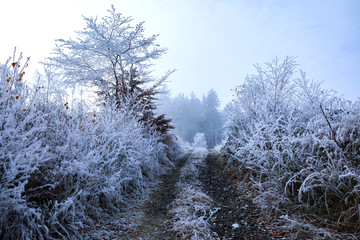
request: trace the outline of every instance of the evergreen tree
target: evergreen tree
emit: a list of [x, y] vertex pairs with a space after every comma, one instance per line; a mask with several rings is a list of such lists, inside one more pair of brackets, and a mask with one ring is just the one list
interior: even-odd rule
[[196, 133], [203, 132], [205, 136], [208, 146], [212, 148], [221, 141], [222, 133], [223, 117], [219, 111], [220, 102], [215, 91], [211, 90], [207, 95], [203, 97], [202, 101], [193, 93], [188, 97], [183, 94], [179, 94], [176, 98], [171, 98], [169, 95], [161, 97], [160, 105], [161, 107], [161, 113], [165, 113], [170, 116], [177, 131], [184, 140], [191, 143]]
[[211, 149], [213, 147], [219, 143], [221, 139], [221, 129], [223, 124], [222, 117], [218, 109], [220, 105], [220, 102], [216, 92], [212, 89], [211, 89], [206, 96], [203, 101], [204, 111], [204, 131], [208, 144], [208, 145]]

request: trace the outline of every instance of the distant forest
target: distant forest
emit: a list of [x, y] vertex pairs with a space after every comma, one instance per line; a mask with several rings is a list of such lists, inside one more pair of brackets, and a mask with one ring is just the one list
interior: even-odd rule
[[172, 119], [172, 123], [180, 137], [187, 142], [192, 143], [196, 133], [205, 133], [208, 148], [212, 148], [220, 143], [224, 136], [224, 129], [223, 129], [225, 118], [223, 111], [220, 111], [220, 101], [216, 92], [212, 88], [207, 94], [203, 96], [201, 101], [193, 92], [189, 97], [183, 94], [180, 94], [173, 98], [169, 94], [167, 90], [159, 97], [158, 109], [159, 113], [165, 114]]

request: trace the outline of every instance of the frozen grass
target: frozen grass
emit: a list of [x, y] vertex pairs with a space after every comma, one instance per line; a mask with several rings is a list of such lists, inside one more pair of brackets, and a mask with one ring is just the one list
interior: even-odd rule
[[171, 226], [171, 232], [173, 232], [177, 239], [216, 239], [210, 229], [210, 226], [208, 222], [216, 210], [214, 210], [214, 202], [209, 196], [202, 192], [200, 181], [198, 180], [199, 172], [198, 167], [202, 165], [207, 154], [207, 150], [203, 148], [199, 149], [194, 149], [193, 152], [185, 166], [182, 168], [179, 181], [176, 186], [178, 192], [175, 199], [171, 204], [171, 210], [168, 212], [174, 216], [170, 222]]
[[293, 233], [291, 238], [300, 239], [342, 239], [353, 240], [358, 239], [356, 235], [348, 233], [340, 233], [325, 227], [320, 227], [315, 225], [310, 222], [303, 219], [299, 216], [295, 218], [291, 218], [287, 215], [280, 216], [281, 221], [285, 222], [283, 229], [288, 232], [289, 231]]
[[208, 221], [214, 212], [213, 207], [213, 202], [211, 198], [202, 192], [198, 189], [188, 184], [184, 184], [177, 187], [182, 191], [180, 193], [172, 204], [172, 209], [171, 207], [170, 213], [174, 215], [171, 222], [172, 226], [171, 231], [175, 233], [178, 239], [213, 239]]

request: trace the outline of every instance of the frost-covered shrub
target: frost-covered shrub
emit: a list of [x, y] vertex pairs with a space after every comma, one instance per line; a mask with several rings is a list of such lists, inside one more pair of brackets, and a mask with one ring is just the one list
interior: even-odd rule
[[[160, 137], [140, 124], [137, 118], [133, 117], [131, 110], [113, 110], [112, 106], [105, 106], [101, 111], [94, 113], [82, 114], [74, 112], [64, 119], [52, 122], [52, 134], [49, 138], [50, 148], [55, 161], [50, 161], [43, 165], [38, 175], [33, 178], [34, 186], [29, 186], [27, 193], [30, 198], [38, 203], [45, 204], [41, 199], [51, 199], [47, 206], [41, 205], [50, 214], [49, 225], [55, 233], [67, 238], [67, 231], [75, 232], [85, 223], [91, 219], [87, 217], [97, 218], [108, 211], [115, 211], [122, 206], [129, 204], [133, 196], [141, 193], [145, 184], [164, 171], [164, 167], [172, 164], [166, 156], [166, 145], [162, 143]], [[38, 182], [50, 187], [40, 192], [36, 191]], [[51, 119], [60, 119], [61, 111], [55, 112]]]
[[222, 149], [222, 154], [228, 161], [237, 164], [241, 173], [246, 173], [257, 187], [259, 196], [254, 200], [264, 207], [276, 210], [287, 211], [296, 204], [303, 213], [314, 213], [336, 223], [348, 225], [357, 230], [360, 222], [359, 196], [360, 192], [359, 141], [359, 101], [352, 104], [342, 99], [335, 97], [332, 92], [321, 89], [318, 83], [308, 80], [304, 72], [300, 72], [299, 78], [294, 76], [296, 64], [292, 58], [286, 58], [281, 64], [278, 59], [266, 64], [265, 68], [257, 66], [257, 74], [246, 77], [244, 85], [237, 88], [236, 93], [236, 98], [229, 107], [228, 136], [227, 142]]
[[9, 58], [6, 63], [0, 66], [0, 238], [5, 239], [32, 239], [39, 234], [46, 232], [47, 228], [42, 224], [43, 219], [38, 208], [29, 204], [23, 194], [31, 174], [35, 172], [39, 164], [46, 161], [47, 146], [43, 145], [40, 139], [44, 136], [43, 118], [39, 114], [33, 101], [35, 92], [30, 90], [24, 83], [23, 78], [25, 73], [24, 69], [28, 63], [22, 61], [22, 56], [16, 58], [14, 52], [14, 58]]
[[61, 102], [61, 96], [53, 99], [46, 98], [41, 86], [34, 88], [26, 86], [23, 81], [24, 70], [20, 68], [20, 59], [10, 59], [0, 68], [0, 213], [0, 239], [72, 239], [80, 237], [80, 228], [109, 213], [113, 213], [132, 203], [141, 196], [147, 183], [173, 165], [168, 157], [177, 154], [179, 149], [170, 135], [163, 136], [139, 121], [138, 113], [134, 113], [132, 107], [115, 108], [111, 103], [102, 105], [95, 111], [83, 108], [71, 109], [66, 101]]

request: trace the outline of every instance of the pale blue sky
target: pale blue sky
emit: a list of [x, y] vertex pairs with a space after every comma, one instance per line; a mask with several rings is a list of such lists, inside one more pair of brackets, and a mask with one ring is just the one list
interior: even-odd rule
[[54, 46], [54, 39], [73, 37], [74, 31], [83, 28], [82, 16], [103, 16], [112, 3], [117, 10], [128, 16], [132, 16], [136, 22], [146, 21], [145, 28], [149, 34], [160, 34], [159, 43], [169, 49], [167, 54], [157, 64], [159, 74], [175, 67], [178, 71], [171, 76], [169, 86], [173, 94], [181, 92], [189, 94], [193, 91], [200, 97], [212, 88], [217, 91], [223, 104], [231, 100], [231, 89], [242, 83], [247, 73], [254, 73], [253, 64], [269, 61], [276, 56], [283, 57], [288, 55], [297, 57], [297, 61], [310, 77], [323, 83], [324, 88], [335, 90], [349, 99], [355, 100], [360, 94], [360, 0], [265, 0], [261, 1], [245, 0], [99, 0], [66, 0], [60, 1], [38, 0], [19, 0], [15, 2], [7, 1], [0, 4], [1, 39], [0, 37], [0, 61], [4, 62], [15, 46], [27, 56], [32, 56], [31, 67], [35, 68], [37, 62], [46, 57]]

